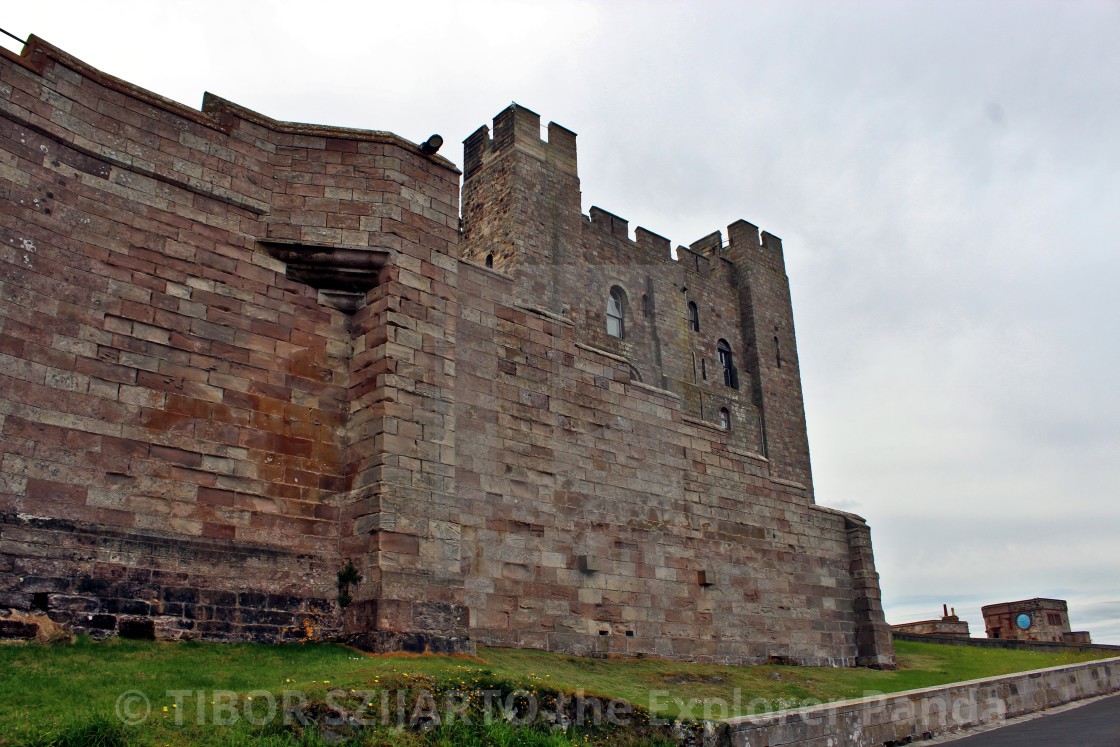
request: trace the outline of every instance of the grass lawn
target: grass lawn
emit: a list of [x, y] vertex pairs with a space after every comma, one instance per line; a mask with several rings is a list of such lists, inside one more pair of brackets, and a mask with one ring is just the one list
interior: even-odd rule
[[[532, 651], [481, 648], [477, 659], [440, 657], [371, 657], [334, 644], [261, 645], [79, 640], [70, 646], [0, 645], [0, 744], [313, 745], [335, 742], [358, 745], [478, 745], [668, 744], [667, 729], [557, 731], [541, 718], [531, 727], [513, 728], [505, 722], [480, 723], [481, 695], [470, 702], [473, 721], [402, 733], [392, 727], [400, 713], [407, 719], [429, 705], [442, 713], [448, 691], [490, 691], [495, 704], [519, 688], [540, 695], [543, 713], [557, 691], [623, 699], [649, 711], [668, 717], [714, 718], [903, 690], [1102, 658], [1092, 654], [1049, 654], [899, 642], [896, 646], [900, 669], [891, 672], [782, 666], [731, 667], [644, 659], [586, 659]], [[339, 710], [386, 725], [357, 729], [342, 722], [323, 727]], [[118, 714], [141, 722], [125, 726]], [[281, 717], [287, 704], [290, 708], [289, 724]]]

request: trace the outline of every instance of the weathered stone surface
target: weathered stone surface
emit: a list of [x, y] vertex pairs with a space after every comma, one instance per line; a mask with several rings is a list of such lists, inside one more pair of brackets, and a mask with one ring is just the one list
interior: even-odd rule
[[994, 639], [1091, 644], [1091, 635], [1086, 631], [1071, 631], [1066, 600], [1035, 598], [1021, 601], [987, 605], [982, 608], [987, 636]]
[[[806, 663], [890, 665], [894, 658], [882, 615], [868, 529], [863, 520], [814, 504], [787, 278], [779, 240], [741, 221], [670, 256], [668, 241], [597, 208], [581, 216], [574, 134], [553, 123], [543, 142], [536, 114], [515, 105], [466, 141], [462, 232], [457, 168], [392, 134], [278, 122], [210, 95], [199, 112], [112, 79], [33, 37], [23, 56], [0, 53], [0, 605], [37, 610], [90, 634], [278, 641], [344, 638], [370, 650], [469, 651], [475, 641], [592, 655], [640, 654], [735, 663], [782, 657]], [[607, 300], [616, 291], [624, 336], [607, 335]]]
[[34, 623], [21, 620], [0, 619], [0, 639], [32, 639], [36, 637], [39, 631], [39, 626]]
[[[514, 104], [466, 140], [460, 283], [462, 311], [457, 338], [458, 471], [472, 636], [484, 644], [515, 645], [532, 636], [546, 647], [576, 653], [646, 654], [729, 662], [767, 661], [774, 656], [805, 663], [893, 666], [893, 647], [881, 608], [868, 527], [862, 519], [814, 505], [788, 283], [780, 241], [743, 221], [701, 240], [671, 256], [668, 241], [640, 227], [631, 241], [626, 221], [596, 207], [582, 217], [574, 134], [553, 123], [544, 142], [538, 115]], [[622, 337], [607, 330], [608, 298], [621, 297]]]
[[852, 700], [732, 718], [725, 721], [727, 730], [720, 744], [736, 747], [762, 747], [779, 744], [791, 747], [813, 747], [817, 745], [838, 744], [866, 747], [891, 744], [905, 744], [964, 731], [975, 727], [995, 725], [1006, 719], [1036, 712], [1075, 701], [1120, 691], [1120, 658], [1109, 659]]

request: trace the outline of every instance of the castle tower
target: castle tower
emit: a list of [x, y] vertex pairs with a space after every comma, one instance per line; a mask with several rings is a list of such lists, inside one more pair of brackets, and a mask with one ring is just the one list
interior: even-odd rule
[[752, 387], [752, 398], [762, 417], [765, 453], [770, 460], [771, 477], [801, 483], [812, 495], [812, 481], [806, 424], [789, 284], [785, 269], [781, 239], [765, 232], [760, 235], [757, 227], [740, 219], [728, 227], [728, 246], [710, 251], [723, 255], [734, 264], [733, 280], [739, 295], [742, 332]]
[[509, 273], [518, 278], [518, 293], [531, 302], [559, 312], [562, 265], [573, 260], [581, 229], [581, 208], [576, 156], [575, 133], [553, 122], [548, 125], [548, 141], [542, 140], [539, 115], [514, 103], [493, 118], [493, 137], [484, 125], [464, 141], [463, 223], [459, 257]]

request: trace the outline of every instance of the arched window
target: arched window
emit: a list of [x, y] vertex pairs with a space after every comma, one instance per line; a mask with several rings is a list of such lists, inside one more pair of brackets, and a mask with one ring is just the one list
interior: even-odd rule
[[493, 268], [493, 253], [488, 253], [485, 258], [485, 266], [488, 268]]
[[689, 301], [688, 306], [689, 323], [691, 330], [699, 332], [699, 326], [698, 309], [696, 303]]
[[734, 388], [738, 388], [737, 372], [733, 364], [733, 355], [729, 344], [723, 339], [719, 339], [717, 346], [718, 356], [723, 369], [725, 386]]
[[730, 416], [729, 411], [725, 408], [721, 408], [719, 412], [719, 417], [720, 427], [725, 430], [729, 430], [730, 426]]
[[623, 312], [624, 308], [624, 292], [617, 286], [611, 287], [607, 305], [607, 331], [608, 335], [619, 338], [623, 338], [625, 333]]

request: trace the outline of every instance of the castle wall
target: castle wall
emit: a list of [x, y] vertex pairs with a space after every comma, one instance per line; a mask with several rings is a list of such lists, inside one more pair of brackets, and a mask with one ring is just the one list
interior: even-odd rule
[[957, 619], [939, 619], [892, 625], [892, 633], [898, 633], [918, 635], [955, 636], [969, 638], [968, 622]]
[[[448, 283], [435, 279], [434, 256], [453, 257], [457, 233], [457, 172], [447, 162], [435, 163], [393, 135], [279, 124], [209, 96], [203, 114], [111, 78], [34, 39], [22, 57], [6, 54], [0, 72], [0, 427], [4, 453], [0, 468], [0, 603], [21, 607], [37, 603], [80, 628], [114, 630], [117, 614], [152, 617], [160, 633], [265, 638], [327, 635], [339, 630], [336, 573], [340, 564], [340, 529], [372, 514], [391, 515], [404, 485], [411, 501], [454, 490], [434, 484], [424, 460], [403, 464], [404, 456], [365, 460], [361, 446], [378, 439], [440, 440], [443, 426], [423, 414], [438, 396], [453, 327], [436, 307], [453, 302]], [[286, 277], [288, 266], [268, 254], [264, 239], [282, 248], [324, 244], [374, 248], [393, 257], [359, 322], [322, 301], [316, 289]], [[384, 596], [368, 533], [346, 546], [367, 572], [366, 595]], [[399, 423], [415, 416], [429, 432], [406, 435]], [[433, 463], [449, 474], [452, 455], [435, 455]], [[351, 417], [352, 402], [379, 402]], [[363, 503], [372, 494], [386, 502], [375, 511]], [[395, 392], [398, 412], [385, 413]], [[417, 380], [433, 388], [417, 394]]]
[[482, 644], [537, 647], [580, 654], [627, 653], [729, 662], [754, 662], [782, 656], [805, 663], [851, 665], [857, 661], [857, 614], [846, 516], [811, 505], [805, 490], [773, 484], [764, 458], [736, 447], [721, 428], [683, 417], [679, 396], [635, 381], [626, 360], [587, 344], [582, 328], [546, 311], [512, 301], [514, 279], [465, 263], [459, 273], [464, 304], [458, 330], [459, 491], [462, 497], [462, 540], [472, 638]]
[[[551, 123], [544, 141], [537, 114], [514, 104], [495, 117], [492, 139], [484, 126], [465, 141], [464, 222], [460, 256], [501, 269], [482, 296], [493, 300], [460, 333], [460, 428], [475, 432], [460, 447], [460, 489], [464, 496], [464, 554], [477, 542], [466, 572], [473, 633], [479, 640], [510, 645], [536, 645], [581, 653], [600, 651], [702, 656], [721, 661], [759, 661], [775, 655], [805, 662], [890, 663], [890, 638], [882, 614], [867, 525], [861, 519], [814, 506], [789, 292], [779, 240], [742, 221], [700, 240], [672, 257], [668, 240], [639, 227], [631, 240], [627, 221], [597, 207], [580, 217], [574, 134]], [[607, 317], [611, 290], [622, 295], [623, 335], [611, 334]], [[728, 382], [717, 352], [720, 340], [728, 344], [736, 364]], [[689, 321], [689, 302], [697, 304], [699, 331]], [[720, 427], [720, 408], [729, 410], [730, 428]]]
[[[739, 329], [739, 308], [737, 294], [731, 282], [733, 268], [727, 261], [693, 257], [693, 262], [672, 260], [668, 241], [639, 227], [636, 240], [629, 240], [627, 222], [594, 207], [583, 224], [580, 261], [572, 263], [563, 284], [567, 309], [588, 343], [627, 358], [642, 382], [673, 391], [683, 399], [683, 414], [718, 427], [720, 408], [728, 409], [730, 417], [729, 442], [743, 450], [762, 455], [764, 450], [759, 413], [751, 399], [750, 373], [744, 364], [746, 351]], [[607, 333], [606, 300], [613, 287], [621, 288], [628, 298], [625, 335], [620, 339]], [[730, 345], [738, 373], [737, 388], [726, 385], [716, 346], [722, 338]], [[699, 330], [693, 330], [689, 322], [689, 302], [697, 305]]]
[[[765, 364], [761, 340], [778, 329], [796, 362], [780, 243], [741, 222], [671, 256], [667, 240], [596, 208], [581, 216], [574, 133], [554, 124], [543, 142], [536, 114], [515, 105], [466, 141], [463, 229], [459, 231], [458, 172], [451, 163], [389, 133], [278, 122], [207, 94], [200, 112], [118, 81], [33, 38], [22, 56], [0, 54], [0, 607], [39, 608], [83, 631], [224, 639], [344, 639], [370, 650], [469, 651], [476, 642], [591, 654], [627, 653], [734, 662], [787, 658], [807, 664], [892, 664], [866, 523], [814, 503], [796, 365]], [[614, 285], [625, 291], [627, 335], [606, 335], [606, 299]], [[715, 347], [724, 339], [737, 365], [736, 387], [725, 382]], [[360, 580], [340, 588], [338, 572], [352, 562]], [[688, 302], [700, 309], [700, 331], [688, 325]], [[730, 410], [730, 428], [719, 427], [719, 408]]]

